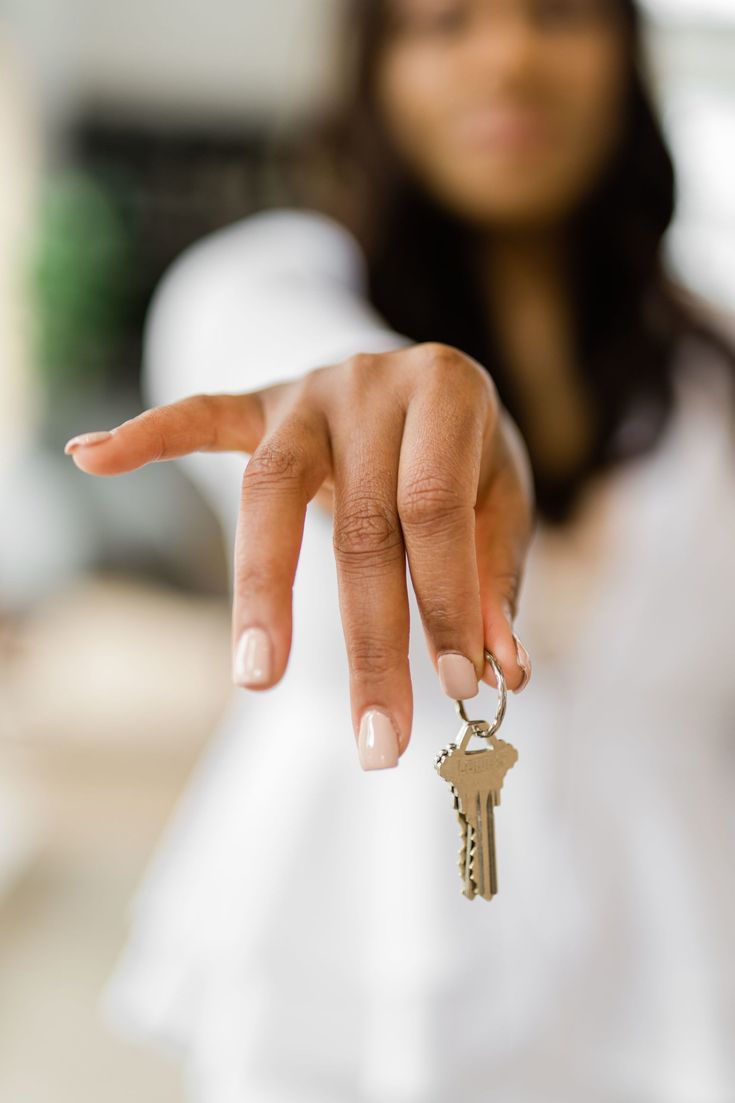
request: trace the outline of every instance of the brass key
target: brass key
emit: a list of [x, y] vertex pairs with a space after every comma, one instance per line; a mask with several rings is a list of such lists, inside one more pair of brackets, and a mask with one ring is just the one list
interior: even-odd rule
[[[488, 650], [484, 655], [493, 666], [499, 688], [498, 708], [492, 726], [483, 720], [468, 720], [460, 700], [457, 705], [464, 724], [455, 742], [450, 743], [436, 758], [435, 765], [440, 775], [451, 785], [462, 837], [459, 855], [460, 874], [463, 882], [463, 892], [470, 900], [477, 894], [489, 900], [498, 892], [494, 820], [494, 809], [500, 802], [501, 787], [506, 773], [517, 762], [518, 752], [511, 744], [497, 738], [495, 734], [504, 714], [506, 700], [504, 679], [499, 667]], [[478, 751], [467, 750], [472, 736], [484, 737], [489, 745]]]
[[518, 753], [510, 744], [492, 735], [487, 738], [491, 746], [475, 751], [469, 751], [466, 746], [473, 735], [484, 735], [488, 725], [483, 729], [477, 722], [465, 726], [462, 742], [446, 755], [438, 767], [438, 772], [452, 787], [463, 833], [463, 845], [459, 856], [463, 866], [464, 894], [471, 898], [478, 894], [489, 900], [497, 891], [497, 870], [494, 827], [494, 809], [500, 800], [500, 791], [506, 773], [517, 760]]

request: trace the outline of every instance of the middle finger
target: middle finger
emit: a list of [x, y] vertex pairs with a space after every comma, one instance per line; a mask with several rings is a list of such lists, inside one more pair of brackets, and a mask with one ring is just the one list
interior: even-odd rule
[[353, 721], [361, 763], [365, 769], [395, 766], [409, 741], [413, 707], [408, 655], [409, 623], [405, 550], [396, 503], [397, 474], [404, 414], [399, 402], [373, 401], [368, 414], [363, 397], [362, 417], [338, 418], [333, 433], [334, 507], [333, 544], [337, 569], [340, 610], [350, 669], [350, 689]]

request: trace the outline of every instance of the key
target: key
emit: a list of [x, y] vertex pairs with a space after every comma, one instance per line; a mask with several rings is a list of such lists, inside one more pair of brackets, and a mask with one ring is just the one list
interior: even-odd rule
[[[468, 823], [464, 814], [460, 809], [460, 802], [456, 789], [452, 786], [453, 803], [460, 829], [461, 837], [460, 847], [458, 853], [458, 867], [460, 875], [464, 883], [464, 895], [474, 896], [474, 886], [467, 873], [468, 849]], [[435, 757], [435, 768], [441, 773], [441, 767], [446, 758], [457, 750], [457, 742], [451, 742]]]
[[[470, 874], [470, 865], [473, 854], [472, 828], [469, 826], [467, 818], [461, 809], [459, 796], [456, 788], [452, 784], [453, 803], [460, 828], [461, 838], [460, 847], [458, 853], [458, 867], [461, 878], [464, 884], [463, 891], [468, 898], [473, 898], [475, 894], [475, 886]], [[459, 745], [453, 741], [436, 756], [435, 765], [441, 776], [445, 776], [446, 771], [441, 769], [446, 759], [457, 751]], [[447, 768], [450, 772], [452, 767]]]
[[489, 900], [496, 894], [498, 888], [494, 820], [494, 809], [500, 802], [500, 792], [505, 775], [518, 759], [518, 753], [512, 745], [491, 735], [488, 740], [489, 745], [478, 751], [468, 751], [467, 746], [472, 735], [482, 735], [487, 726], [484, 722], [470, 722], [465, 727], [460, 745], [452, 743], [437, 757], [435, 765], [439, 773], [452, 787], [462, 835], [459, 858], [464, 894], [471, 899], [478, 894]]
[[463, 874], [464, 894], [470, 898], [478, 894], [490, 900], [497, 890], [497, 878], [494, 839], [494, 806], [492, 786], [498, 783], [495, 751], [488, 748], [481, 751], [469, 752], [455, 751], [442, 773], [446, 780], [451, 780], [460, 811], [466, 823], [466, 837]]

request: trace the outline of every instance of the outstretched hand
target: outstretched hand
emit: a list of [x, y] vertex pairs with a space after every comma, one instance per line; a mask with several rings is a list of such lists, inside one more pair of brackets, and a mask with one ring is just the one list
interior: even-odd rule
[[412, 696], [408, 658], [409, 613], [405, 565], [407, 558], [430, 653], [444, 691], [454, 699], [475, 696], [479, 678], [496, 685], [482, 648], [494, 652], [510, 690], [521, 691], [531, 675], [530, 659], [512, 631], [524, 563], [535, 520], [530, 466], [521, 435], [499, 399], [491, 377], [475, 360], [449, 345], [429, 341], [384, 353], [358, 354], [338, 364], [315, 368], [294, 381], [244, 393], [200, 394], [146, 411], [112, 430], [75, 437], [65, 447], [82, 471], [106, 477], [199, 451], [239, 451], [250, 455], [244, 471], [236, 539], [232, 633], [234, 682], [252, 689], [272, 688], [284, 675], [291, 644], [293, 587], [308, 502], [315, 497], [334, 512], [333, 545], [338, 575], [340, 609], [349, 663], [352, 717], [363, 767], [394, 766], [410, 741]]

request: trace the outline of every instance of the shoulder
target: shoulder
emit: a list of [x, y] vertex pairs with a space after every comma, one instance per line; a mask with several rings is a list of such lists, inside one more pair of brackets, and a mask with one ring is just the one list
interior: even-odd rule
[[[728, 354], [726, 333], [720, 329], [717, 334], [724, 339], [722, 349], [699, 335], [682, 340], [677, 356], [674, 374], [675, 411], [652, 465], [676, 498], [681, 511], [681, 522], [686, 528], [695, 517], [702, 517], [701, 525], [692, 525], [716, 544], [727, 530], [729, 540], [735, 535], [735, 355]], [[694, 531], [681, 535], [681, 539], [692, 540], [696, 536]]]
[[162, 275], [151, 300], [145, 323], [142, 377], [144, 392], [158, 405], [200, 390], [252, 389], [301, 373], [314, 364], [340, 359], [357, 349], [386, 348], [409, 340], [393, 333], [370, 306], [366, 290], [366, 263], [358, 242], [342, 224], [316, 210], [276, 206], [259, 211], [204, 236], [185, 249]]
[[264, 255], [280, 247], [293, 263], [299, 263], [303, 250], [308, 258], [317, 258], [325, 262], [343, 262], [354, 263], [361, 254], [357, 241], [345, 226], [325, 213], [312, 208], [282, 207], [261, 209], [222, 231], [223, 240], [229, 236], [234, 243], [246, 243], [249, 249], [262, 251]]
[[169, 266], [157, 288], [156, 301], [164, 294], [186, 297], [194, 288], [200, 292], [212, 288], [252, 286], [252, 281], [268, 281], [275, 277], [312, 276], [359, 288], [365, 280], [365, 262], [359, 243], [345, 226], [321, 211], [291, 207], [275, 207], [260, 210], [206, 235], [187, 247]]
[[261, 210], [207, 234], [184, 249], [164, 272], [155, 289], [146, 315], [144, 339], [144, 378], [162, 371], [161, 365], [171, 364], [177, 380], [192, 388], [195, 380], [188, 380], [185, 364], [225, 356], [228, 348], [253, 347], [257, 334], [280, 335], [281, 342], [290, 342], [291, 335], [283, 332], [283, 318], [311, 312], [308, 318], [301, 318], [301, 335], [318, 306], [333, 319], [345, 298], [362, 299], [365, 291], [366, 267], [361, 248], [346, 227], [320, 211], [290, 207], [276, 207]]
[[708, 408], [712, 415], [726, 418], [735, 412], [735, 314], [728, 311], [711, 309], [701, 315], [702, 322], [712, 336], [710, 340], [704, 333], [695, 333], [682, 339], [676, 357], [674, 371], [674, 380], [679, 409], [685, 411], [689, 407]]

